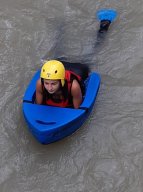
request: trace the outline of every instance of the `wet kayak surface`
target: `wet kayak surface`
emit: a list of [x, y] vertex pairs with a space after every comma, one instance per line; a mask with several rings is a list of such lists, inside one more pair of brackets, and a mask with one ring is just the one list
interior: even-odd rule
[[[45, 192], [48, 188], [48, 192], [93, 192], [97, 191], [101, 192], [112, 192], [119, 191], [132, 192], [136, 191], [141, 192], [143, 187], [142, 178], [143, 164], [142, 162], [143, 152], [143, 70], [142, 55], [143, 45], [142, 41], [143, 37], [142, 10], [143, 4], [141, 0], [128, 2], [124, 0], [116, 2], [112, 0], [109, 2], [74, 0], [33, 0], [29, 1], [9, 0], [5, 1], [1, 0], [0, 13], [0, 58], [1, 62], [0, 67], [1, 78], [0, 83], [1, 90], [0, 94], [1, 98], [0, 105], [0, 136], [0, 184], [1, 192]], [[37, 142], [30, 133], [22, 113], [22, 98], [27, 87], [33, 75], [41, 66], [41, 59], [46, 55], [46, 59], [57, 58], [63, 58], [68, 61], [73, 62], [81, 62], [89, 65], [92, 71], [98, 72], [101, 76], [101, 83], [97, 99], [90, 117], [82, 127], [72, 135], [58, 142], [48, 145], [42, 145]], [[102, 43], [97, 43], [97, 32], [100, 24], [95, 16], [96, 11], [103, 8], [113, 8], [117, 10], [118, 14], [118, 18], [113, 22]]]

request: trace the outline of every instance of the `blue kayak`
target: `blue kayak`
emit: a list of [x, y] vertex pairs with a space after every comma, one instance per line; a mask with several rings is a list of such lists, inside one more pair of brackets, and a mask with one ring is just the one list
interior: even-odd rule
[[62, 139], [70, 135], [78, 129], [80, 128], [83, 123], [84, 123], [91, 112], [98, 92], [100, 84], [100, 77], [98, 73], [92, 72], [85, 81], [86, 88], [84, 98], [82, 103], [79, 109], [67, 108], [56, 107], [52, 106], [42, 105], [35, 104], [34, 101], [36, 86], [36, 81], [39, 79], [40, 75], [40, 70], [38, 70], [32, 79], [26, 90], [23, 100], [23, 105], [22, 107], [24, 116], [27, 123], [30, 131], [35, 138], [42, 144], [48, 144]]

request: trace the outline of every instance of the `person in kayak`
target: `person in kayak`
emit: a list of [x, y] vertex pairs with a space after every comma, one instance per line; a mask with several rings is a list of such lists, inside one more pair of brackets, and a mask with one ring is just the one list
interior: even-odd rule
[[68, 107], [79, 108], [79, 107], [82, 102], [82, 94], [81, 81], [81, 77], [71, 71], [65, 70], [63, 63], [57, 60], [51, 60], [49, 61], [48, 61], [43, 65], [41, 69], [40, 78], [37, 82], [36, 87], [36, 103], [39, 104], [49, 105], [53, 106], [64, 107]]
[[[81, 77], [70, 71], [65, 70], [64, 66], [61, 61], [56, 60], [52, 60], [45, 63], [42, 68], [40, 77], [42, 77], [37, 81], [36, 90], [36, 103], [39, 104], [44, 104], [53, 106], [66, 107], [70, 107], [79, 108], [79, 107], [82, 102], [82, 97], [83, 93], [81, 81]], [[97, 12], [97, 16], [100, 22], [100, 27], [98, 31], [97, 38], [97, 42], [95, 46], [100, 44], [109, 28], [111, 23], [116, 19], [117, 15], [117, 14], [116, 10], [108, 9], [102, 9]]]

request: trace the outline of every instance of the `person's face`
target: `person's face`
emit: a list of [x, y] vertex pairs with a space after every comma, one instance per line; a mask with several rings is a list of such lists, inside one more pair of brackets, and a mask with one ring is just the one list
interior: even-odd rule
[[44, 79], [44, 86], [47, 91], [51, 94], [52, 94], [59, 90], [61, 83], [60, 85], [60, 80], [50, 80]]

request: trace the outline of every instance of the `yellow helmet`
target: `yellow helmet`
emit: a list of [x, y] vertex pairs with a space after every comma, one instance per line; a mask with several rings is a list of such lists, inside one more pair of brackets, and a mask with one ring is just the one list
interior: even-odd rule
[[65, 68], [63, 64], [59, 61], [55, 60], [49, 60], [51, 61], [46, 61], [44, 65], [42, 67], [40, 77], [44, 79], [55, 80], [56, 80], [60, 79], [61, 81], [62, 86], [64, 86], [65, 80]]

